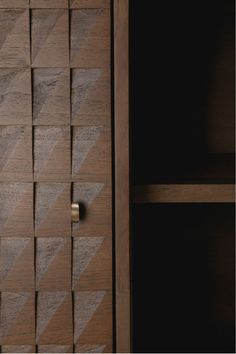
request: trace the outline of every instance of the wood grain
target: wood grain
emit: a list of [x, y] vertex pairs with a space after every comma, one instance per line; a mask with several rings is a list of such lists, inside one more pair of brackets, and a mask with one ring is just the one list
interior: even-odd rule
[[33, 9], [31, 18], [32, 34], [32, 63], [33, 67], [69, 67], [69, 44], [68, 40], [69, 32], [68, 11], [64, 9]]
[[128, 18], [129, 12], [129, 0], [115, 0], [114, 5], [114, 41], [115, 50], [114, 54], [115, 76], [115, 221], [116, 243], [116, 348], [117, 352], [131, 352], [130, 321], [130, 180], [129, 157], [129, 84], [128, 80], [129, 70], [129, 45], [128, 41], [129, 29], [129, 22]]
[[35, 353], [36, 349], [35, 346], [27, 345], [17, 345], [19, 346], [12, 345], [8, 345], [6, 346], [2, 346], [1, 348], [1, 352], [4, 353]]
[[33, 121], [34, 125], [70, 125], [70, 73], [69, 69], [58, 69], [52, 68], [48, 69], [34, 69], [33, 74]]
[[33, 218], [33, 183], [14, 182], [16, 183], [7, 183], [3, 182], [5, 183], [0, 183], [0, 202], [1, 206], [0, 211], [0, 237], [34, 237]]
[[30, 65], [30, 47], [29, 24], [29, 11], [22, 9], [12, 9], [8, 10], [2, 9], [0, 12], [0, 67], [6, 68], [11, 67], [15, 68], [18, 67], [24, 67]]
[[71, 12], [71, 67], [92, 68], [108, 68], [110, 60], [109, 44], [110, 36], [110, 17], [109, 10], [105, 9], [73, 9]]
[[72, 69], [72, 124], [81, 126], [92, 125], [103, 125], [110, 126], [110, 113], [111, 109], [110, 90], [110, 78], [109, 71], [102, 68], [92, 68], [88, 69]]
[[68, 0], [30, 0], [30, 7], [33, 8], [39, 8], [37, 9], [44, 8], [42, 9], [49, 8], [68, 8]]
[[70, 183], [36, 183], [35, 198], [36, 198], [35, 205], [35, 233], [36, 237], [70, 237], [71, 233], [70, 193]]
[[15, 8], [13, 9], [22, 8], [28, 8], [29, 6], [29, 0], [0, 0], [0, 8], [6, 8], [4, 9]]
[[0, 126], [0, 181], [21, 181], [26, 182], [32, 181], [33, 174], [32, 161], [32, 131], [31, 127], [17, 126]]
[[136, 203], [234, 203], [235, 199], [235, 186], [231, 184], [183, 184], [185, 185], [179, 184], [177, 185], [173, 184], [168, 185], [150, 185], [136, 186], [134, 189], [134, 197], [133, 201]]
[[0, 69], [0, 93], [1, 97], [0, 104], [0, 125], [10, 125], [12, 124], [17, 125], [22, 124], [31, 125], [32, 121], [31, 96], [31, 71], [28, 69], [17, 68], [11, 69]]
[[69, 0], [70, 2], [70, 8], [80, 8], [85, 9], [92, 8], [96, 9], [97, 8], [110, 8], [110, 0]]
[[71, 156], [70, 127], [65, 127], [53, 126], [47, 127], [37, 126], [34, 130], [34, 177], [35, 181], [70, 181], [71, 171]]

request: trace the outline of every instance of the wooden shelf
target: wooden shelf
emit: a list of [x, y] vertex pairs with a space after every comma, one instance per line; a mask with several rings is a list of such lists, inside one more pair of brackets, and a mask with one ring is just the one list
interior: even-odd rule
[[134, 186], [133, 195], [133, 202], [136, 203], [234, 203], [235, 199], [235, 184], [163, 184], [157, 185], [142, 185]]

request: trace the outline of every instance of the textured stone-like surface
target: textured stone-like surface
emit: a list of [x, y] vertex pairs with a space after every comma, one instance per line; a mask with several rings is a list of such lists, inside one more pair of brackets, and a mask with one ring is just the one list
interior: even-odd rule
[[86, 269], [91, 261], [98, 251], [101, 246], [104, 239], [103, 237], [81, 237], [79, 238], [75, 238], [73, 244], [73, 289], [75, 289], [83, 272], [87, 270]]
[[34, 124], [39, 125], [51, 125], [70, 124], [70, 73], [68, 69], [55, 69], [51, 68], [49, 69], [34, 69], [33, 76], [33, 120]]
[[36, 255], [36, 287], [38, 291], [42, 291], [69, 290], [71, 289], [71, 240], [63, 238], [37, 238]]
[[95, 292], [79, 292], [75, 293], [75, 297], [74, 320], [74, 335], [75, 343], [79, 340], [79, 336], [80, 337], [94, 315], [97, 309], [100, 305], [103, 300], [106, 293], [105, 291], [99, 291]]
[[37, 344], [47, 344], [45, 345], [56, 343], [59, 345], [62, 344], [66, 344], [71, 345], [73, 342], [72, 317], [72, 298], [71, 293], [67, 292], [38, 292], [37, 319], [37, 323], [36, 338]]
[[37, 237], [43, 236], [44, 237], [65, 237], [70, 236], [71, 232], [70, 198], [70, 183], [36, 183], [36, 194], [35, 217], [35, 232]]
[[16, 293], [3, 292], [1, 295], [1, 310], [0, 314], [1, 318], [1, 343], [8, 345], [25, 345], [25, 343], [33, 345], [35, 340], [34, 335], [35, 330], [34, 321], [34, 297], [32, 293]]
[[[31, 74], [29, 69], [22, 69], [0, 68], [0, 124], [3, 125], [16, 124], [14, 125], [25, 124], [30, 125], [32, 120], [31, 117], [32, 113], [31, 104]], [[1, 65], [1, 58], [0, 60], [0, 67]]]
[[22, 237], [28, 237], [34, 235], [33, 224], [33, 184], [29, 183], [0, 183], [0, 206], [1, 204], [0, 213], [0, 235], [5, 237], [9, 236]]
[[109, 31], [110, 21], [109, 10], [105, 9], [83, 9], [79, 10], [72, 10], [71, 17], [71, 67], [102, 68], [108, 68], [109, 64]]
[[67, 345], [61, 346], [63, 345], [42, 345], [38, 347], [38, 353], [73, 353], [73, 346]]
[[68, 0], [30, 0], [30, 7], [33, 8], [68, 8]]
[[111, 232], [112, 219], [111, 212], [112, 208], [111, 199], [111, 187], [102, 183], [93, 183], [86, 182], [82, 183], [73, 183], [73, 200], [78, 200], [85, 210], [83, 217], [81, 217], [80, 223], [72, 225], [72, 235], [75, 237], [93, 236], [95, 237], [99, 235], [104, 236], [109, 236], [110, 238]]
[[30, 345], [19, 345], [17, 346], [11, 345], [7, 346], [2, 346], [1, 351], [3, 353], [35, 353], [35, 347]]
[[110, 6], [110, 0], [69, 0], [70, 2], [70, 8], [80, 8], [84, 9], [93, 8], [95, 9], [100, 8], [109, 8]]
[[4, 9], [13, 8], [15, 9], [20, 8], [28, 8], [29, 6], [29, 0], [0, 0], [0, 8], [6, 8]]
[[69, 47], [68, 38], [69, 34], [68, 11], [63, 9], [33, 9], [31, 18], [32, 24], [32, 62], [34, 67], [68, 67], [69, 63]]
[[32, 181], [33, 174], [32, 161], [32, 131], [31, 127], [13, 126], [0, 126], [0, 181]]
[[14, 9], [6, 10], [1, 9], [0, 12], [0, 67], [4, 68], [11, 67], [21, 67], [26, 66], [30, 64], [30, 56], [29, 15], [29, 11], [21, 9]]
[[72, 69], [72, 124], [77, 125], [110, 124], [109, 119], [110, 121], [110, 80], [109, 75], [105, 73], [104, 69], [95, 68], [90, 69]]
[[70, 131], [69, 127], [59, 127], [54, 126], [46, 127], [36, 126], [34, 129], [34, 177], [36, 181], [70, 181], [71, 161], [71, 152]]
[[4, 292], [13, 291], [19, 292], [26, 291], [34, 291], [34, 244], [33, 239], [25, 238], [2, 238], [0, 241], [0, 291], [6, 291]]

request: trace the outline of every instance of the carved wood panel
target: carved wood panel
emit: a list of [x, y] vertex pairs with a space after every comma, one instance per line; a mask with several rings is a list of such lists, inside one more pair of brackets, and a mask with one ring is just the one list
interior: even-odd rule
[[[0, 0], [0, 352], [5, 353], [57, 353], [112, 352], [112, 198], [111, 155], [110, 32], [110, 0]], [[81, 223], [71, 224], [70, 206], [72, 200], [81, 202]]]

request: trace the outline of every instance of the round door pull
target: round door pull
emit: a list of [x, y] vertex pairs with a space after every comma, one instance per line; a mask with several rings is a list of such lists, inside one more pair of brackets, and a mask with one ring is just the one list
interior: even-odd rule
[[80, 220], [80, 210], [79, 203], [77, 202], [73, 202], [71, 205], [71, 217], [72, 223], [78, 223]]

